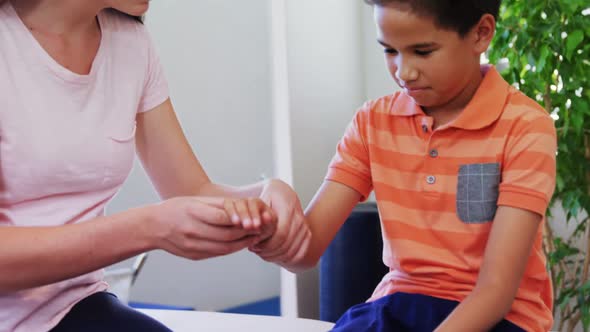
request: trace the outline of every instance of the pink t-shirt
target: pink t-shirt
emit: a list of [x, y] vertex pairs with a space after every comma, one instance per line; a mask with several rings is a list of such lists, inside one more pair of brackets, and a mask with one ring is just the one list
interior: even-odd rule
[[[8, 1], [0, 5], [0, 226], [46, 226], [78, 223], [104, 214], [105, 205], [116, 194], [131, 170], [135, 152], [135, 114], [153, 109], [168, 98], [167, 84], [150, 38], [144, 26], [113, 11], [102, 11], [98, 17], [102, 33], [100, 46], [89, 75], [78, 75], [61, 66], [47, 54], [20, 19]], [[74, 304], [89, 295], [107, 288], [101, 270], [57, 283], [17, 292], [0, 294], [0, 331], [46, 331], [55, 326]], [[35, 243], [22, 243], [29, 246]]]

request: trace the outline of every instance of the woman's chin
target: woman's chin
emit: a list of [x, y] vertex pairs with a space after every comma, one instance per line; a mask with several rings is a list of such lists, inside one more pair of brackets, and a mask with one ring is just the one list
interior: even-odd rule
[[128, 7], [130, 8], [114, 8], [126, 14], [127, 14], [131, 16], [143, 16], [148, 11], [149, 7], [149, 1], [146, 1], [141, 3]]

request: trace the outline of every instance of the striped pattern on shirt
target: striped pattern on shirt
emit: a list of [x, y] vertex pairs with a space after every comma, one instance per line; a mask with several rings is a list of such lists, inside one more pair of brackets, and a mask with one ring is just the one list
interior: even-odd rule
[[[433, 120], [407, 95], [398, 93], [365, 103], [355, 116], [338, 146], [326, 179], [347, 185], [366, 197], [374, 190], [380, 214], [384, 241], [383, 260], [390, 270], [373, 294], [372, 300], [396, 292], [418, 293], [461, 302], [475, 287], [497, 206], [504, 205], [532, 211], [544, 216], [555, 185], [556, 134], [553, 121], [542, 107], [509, 85], [494, 68], [490, 66], [472, 100], [453, 122], [432, 130]], [[552, 324], [552, 286], [545, 267], [546, 260], [542, 248], [542, 229], [541, 225], [521, 284], [507, 319], [528, 331], [548, 331]]]

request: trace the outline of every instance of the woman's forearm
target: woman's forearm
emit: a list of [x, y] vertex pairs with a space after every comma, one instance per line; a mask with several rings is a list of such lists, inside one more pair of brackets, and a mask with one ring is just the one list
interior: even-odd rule
[[9, 292], [43, 285], [63, 280], [96, 270], [152, 249], [155, 242], [148, 229], [150, 216], [149, 208], [137, 208], [110, 216], [98, 217], [88, 221], [70, 225], [50, 227], [0, 227], [0, 287], [0, 292]]

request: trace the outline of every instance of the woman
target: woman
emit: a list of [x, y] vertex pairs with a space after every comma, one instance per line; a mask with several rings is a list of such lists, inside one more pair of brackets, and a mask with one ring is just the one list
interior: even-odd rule
[[[300, 256], [311, 234], [304, 224], [298, 199], [290, 187], [277, 180], [236, 188], [211, 183], [185, 139], [168, 96], [167, 84], [146, 28], [134, 18], [143, 15], [148, 9], [148, 0], [0, 0], [0, 227], [0, 300], [0, 331], [168, 331], [163, 325], [123, 305], [105, 291], [101, 268], [148, 250], [161, 249], [182, 257], [200, 259], [231, 253], [258, 243], [268, 260], [283, 260]], [[104, 207], [121, 186], [131, 169], [135, 151], [164, 202], [138, 208], [104, 217]], [[274, 230], [264, 204], [254, 199], [225, 202], [201, 196], [258, 197], [278, 211], [278, 223], [291, 223], [287, 231], [263, 243], [259, 242]], [[226, 211], [236, 211], [244, 226], [234, 226]]]

